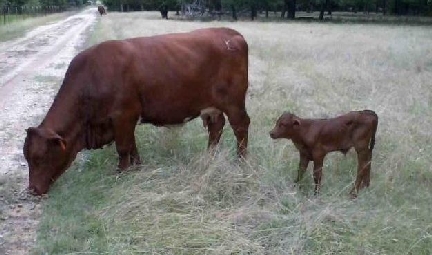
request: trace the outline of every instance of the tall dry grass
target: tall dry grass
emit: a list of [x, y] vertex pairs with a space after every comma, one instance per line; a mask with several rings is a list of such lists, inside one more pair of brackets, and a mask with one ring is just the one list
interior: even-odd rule
[[[198, 120], [176, 130], [146, 126], [138, 127], [136, 133], [141, 155], [145, 163], [134, 171], [119, 175], [115, 174], [116, 154], [113, 147], [85, 154], [54, 186], [47, 200], [34, 254], [432, 254], [432, 207], [431, 128], [432, 34], [429, 27], [403, 26], [322, 24], [316, 23], [196, 22], [161, 20], [158, 13], [110, 14], [101, 18], [94, 31], [91, 42], [184, 31], [205, 27], [226, 26], [239, 30], [246, 38], [250, 47], [250, 86], [246, 106], [251, 117], [249, 155], [248, 161], [240, 162], [235, 159], [235, 140], [230, 128], [226, 127], [220, 147], [216, 155], [205, 152], [206, 134]], [[333, 116], [352, 110], [367, 108], [376, 111], [379, 117], [376, 149], [373, 154], [371, 187], [361, 192], [357, 200], [349, 200], [348, 193], [355, 177], [356, 155], [350, 152], [346, 157], [331, 153], [325, 160], [322, 193], [314, 198], [310, 170], [298, 188], [293, 185], [298, 163], [298, 154], [289, 141], [274, 142], [267, 136], [276, 119], [285, 109], [305, 117]]]

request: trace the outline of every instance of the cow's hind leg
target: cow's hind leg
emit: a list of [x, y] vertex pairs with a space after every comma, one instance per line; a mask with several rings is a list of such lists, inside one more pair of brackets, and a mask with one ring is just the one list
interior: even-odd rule
[[245, 107], [239, 107], [233, 106], [228, 108], [225, 112], [228, 118], [230, 124], [237, 139], [237, 153], [239, 157], [245, 157], [247, 152], [248, 138], [248, 130], [250, 122], [250, 119], [246, 111]]
[[135, 128], [138, 117], [133, 117], [125, 115], [116, 117], [113, 121], [115, 136], [114, 138], [117, 152], [119, 156], [119, 162], [118, 167], [121, 172], [126, 169], [132, 164], [140, 164], [141, 162], [136, 145], [134, 133]]

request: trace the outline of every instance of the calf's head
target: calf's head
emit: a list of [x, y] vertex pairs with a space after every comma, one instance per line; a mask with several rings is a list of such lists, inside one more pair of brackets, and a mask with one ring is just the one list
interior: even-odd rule
[[29, 169], [29, 185], [28, 187], [30, 192], [36, 195], [41, 195], [47, 193], [51, 184], [65, 171], [68, 163], [66, 149], [66, 143], [64, 139], [53, 131], [48, 129], [31, 127], [27, 129], [27, 136], [25, 140], [23, 151], [25, 157], [28, 163]]
[[292, 139], [292, 138], [296, 133], [301, 123], [300, 119], [295, 115], [288, 112], [284, 112], [278, 119], [276, 123], [274, 128], [269, 133], [271, 138], [274, 139], [283, 138]]

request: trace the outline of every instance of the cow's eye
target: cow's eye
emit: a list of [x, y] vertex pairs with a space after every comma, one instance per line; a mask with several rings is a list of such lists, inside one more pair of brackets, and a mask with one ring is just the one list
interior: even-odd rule
[[33, 165], [38, 166], [39, 166], [42, 161], [39, 159], [34, 159], [33, 161]]
[[32, 161], [33, 163], [33, 165], [38, 166], [42, 164], [43, 162], [43, 158], [40, 156], [34, 156]]

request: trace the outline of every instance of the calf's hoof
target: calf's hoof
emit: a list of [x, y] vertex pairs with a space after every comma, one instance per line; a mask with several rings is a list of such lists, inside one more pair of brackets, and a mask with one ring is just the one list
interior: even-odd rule
[[350, 193], [350, 198], [352, 199], [356, 199], [357, 197], [357, 193]]

